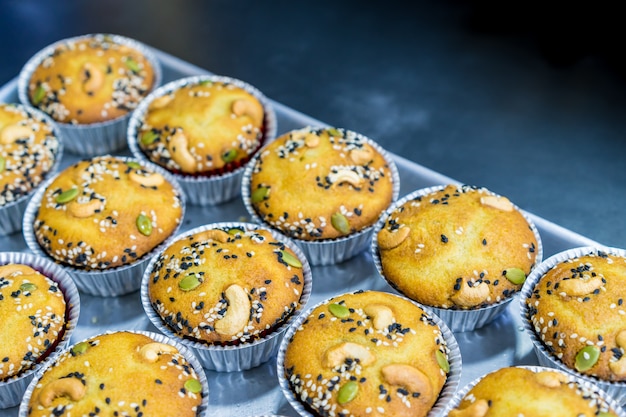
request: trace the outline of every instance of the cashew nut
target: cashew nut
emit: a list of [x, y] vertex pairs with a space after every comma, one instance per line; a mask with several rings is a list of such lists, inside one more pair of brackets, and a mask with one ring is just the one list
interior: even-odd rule
[[210, 229], [212, 230], [207, 230], [200, 233], [196, 236], [197, 240], [205, 241], [212, 240], [217, 241], [223, 243], [227, 242], [230, 237], [228, 233], [222, 230], [216, 229]]
[[484, 196], [480, 198], [480, 203], [483, 205], [498, 209], [504, 211], [509, 211], [507, 212], [513, 211], [513, 204], [506, 197], [490, 196]]
[[83, 218], [89, 217], [104, 209], [104, 202], [98, 199], [92, 199], [85, 203], [80, 203], [75, 200], [69, 203], [68, 208], [69, 211], [74, 217]]
[[464, 307], [473, 307], [485, 301], [489, 297], [490, 293], [489, 287], [486, 283], [482, 282], [479, 284], [474, 284], [471, 288], [468, 281], [464, 281], [461, 287], [451, 298], [456, 305]]
[[33, 130], [26, 126], [18, 124], [13, 124], [4, 127], [0, 133], [0, 143], [5, 145], [13, 143], [20, 139], [24, 139], [29, 138], [33, 134]]
[[[609, 367], [611, 371], [616, 375], [620, 377], [626, 376], [626, 355], [622, 355], [618, 361], [613, 362], [609, 362]], [[626, 330], [621, 330], [616, 337], [616, 345], [622, 349], [626, 348]]]
[[32, 268], [26, 265], [20, 264], [7, 264], [0, 267], [0, 277], [5, 277], [10, 276], [17, 273], [21, 273], [23, 275], [30, 275], [35, 272]]
[[365, 366], [374, 362], [376, 358], [365, 346], [356, 343], [348, 342], [343, 342], [331, 348], [326, 351], [323, 360], [322, 365], [330, 369], [343, 365], [347, 359], [353, 359], [358, 360], [361, 365]]
[[153, 173], [146, 175], [142, 175], [132, 170], [129, 174], [129, 179], [134, 182], [146, 187], [157, 187], [164, 183], [164, 178], [161, 174], [157, 173]]
[[602, 278], [599, 275], [594, 277], [589, 277], [569, 279], [560, 281], [559, 286], [559, 291], [564, 294], [568, 296], [577, 297], [583, 296], [591, 293], [603, 286]]
[[184, 172], [194, 173], [197, 169], [196, 160], [190, 152], [188, 148], [188, 140], [182, 129], [179, 128], [170, 138], [168, 145], [168, 150], [170, 153], [173, 160], [181, 167]]
[[391, 364], [383, 367], [381, 371], [384, 379], [388, 384], [404, 387], [411, 392], [416, 392], [421, 394], [420, 397], [427, 402], [433, 395], [433, 388], [427, 376], [421, 371], [413, 366], [405, 364]]
[[363, 165], [371, 161], [374, 156], [374, 151], [370, 146], [366, 144], [361, 149], [355, 149], [351, 150], [349, 155], [351, 160], [356, 164]]
[[221, 319], [215, 322], [215, 331], [222, 335], [234, 335], [243, 330], [246, 325], [248, 324], [250, 315], [251, 303], [245, 290], [240, 286], [236, 284], [232, 284], [225, 291], [225, 297], [229, 305], [225, 316]]
[[467, 407], [463, 409], [459, 409], [451, 410], [447, 417], [481, 417], [485, 416], [489, 408], [488, 401], [481, 399], [476, 401]]
[[263, 120], [263, 109], [261, 105], [257, 102], [249, 99], [236, 99], [232, 104], [231, 108], [233, 113], [237, 116], [241, 116], [246, 115], [250, 117], [256, 125], [260, 125]]
[[350, 169], [341, 169], [334, 173], [329, 173], [329, 180], [332, 184], [337, 186], [343, 183], [348, 183], [355, 187], [359, 186], [363, 180], [359, 174], [354, 171]]
[[546, 387], [553, 388], [557, 388], [563, 383], [567, 383], [568, 379], [565, 375], [558, 372], [548, 371], [543, 371], [535, 374], [535, 378], [538, 383]]
[[102, 70], [95, 65], [89, 62], [88, 62], [83, 65], [82, 71], [83, 77], [82, 84], [83, 82], [83, 90], [87, 93], [93, 93], [99, 90], [103, 86], [104, 82], [104, 74]]
[[170, 94], [169, 94], [162, 96], [155, 99], [150, 103], [149, 108], [151, 110], [156, 109], [160, 109], [168, 105], [174, 98], [174, 96]]
[[407, 238], [410, 233], [410, 228], [406, 226], [395, 229], [391, 231], [385, 228], [381, 229], [378, 234], [378, 245], [380, 249], [392, 249], [398, 246]]
[[364, 310], [365, 313], [372, 318], [372, 322], [375, 329], [382, 330], [393, 324], [394, 320], [393, 312], [388, 306], [380, 304], [370, 304], [365, 307]]
[[54, 399], [60, 397], [67, 396], [73, 401], [77, 401], [83, 398], [86, 391], [86, 387], [81, 380], [71, 377], [66, 378], [61, 378], [47, 384], [40, 393], [38, 398], [40, 403], [45, 407], [49, 407]]
[[160, 355], [166, 353], [171, 354], [178, 353], [178, 350], [173, 346], [168, 344], [156, 342], [152, 342], [144, 345], [140, 348], [139, 353], [140, 357], [141, 357], [148, 362], [153, 363], [157, 361]]

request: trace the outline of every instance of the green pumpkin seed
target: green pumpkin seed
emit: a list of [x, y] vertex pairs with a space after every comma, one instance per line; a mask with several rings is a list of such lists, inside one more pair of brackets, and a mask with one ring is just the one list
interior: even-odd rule
[[6, 159], [4, 157], [0, 156], [0, 173], [4, 172], [6, 165]]
[[341, 387], [338, 391], [337, 398], [337, 402], [340, 404], [345, 404], [351, 401], [355, 398], [358, 393], [358, 383], [354, 381], [349, 381]]
[[243, 232], [245, 231], [241, 228], [231, 228], [226, 232], [230, 235], [234, 236], [245, 233]]
[[141, 169], [141, 165], [138, 163], [134, 161], [129, 161], [125, 163], [127, 164], [126, 165], [133, 169]]
[[197, 83], [201, 86], [209, 86], [213, 84], [214, 83], [210, 80], [204, 80]]
[[131, 58], [130, 57], [126, 59], [125, 63], [126, 67], [132, 71], [133, 73], [137, 73], [141, 70], [137, 62]]
[[444, 353], [438, 350], [436, 352], [436, 358], [437, 362], [442, 370], [447, 374], [450, 370], [450, 365]]
[[231, 149], [227, 151], [226, 151], [223, 153], [222, 153], [221, 157], [224, 162], [227, 163], [233, 162], [237, 156], [237, 152], [235, 149]]
[[137, 217], [136, 221], [136, 225], [140, 233], [146, 236], [150, 236], [153, 230], [151, 221], [146, 215], [142, 214], [141, 214]]
[[55, 199], [56, 202], [62, 204], [70, 202], [78, 196], [79, 192], [77, 188], [71, 188], [69, 189], [64, 191], [57, 195]]
[[299, 259], [290, 253], [285, 251], [286, 250], [281, 250], [280, 252], [282, 260], [288, 264], [289, 265], [296, 268], [302, 268], [302, 264]]
[[332, 128], [328, 128], [327, 131], [329, 134], [330, 135], [334, 137], [343, 137], [343, 135], [340, 130], [336, 129], [338, 128], [330, 127]]
[[588, 345], [584, 347], [576, 354], [575, 361], [575, 367], [578, 371], [583, 372], [588, 370], [594, 366], [597, 362], [599, 358], [600, 354], [600, 349], [595, 346]]
[[258, 187], [257, 189], [253, 191], [250, 198], [252, 203], [258, 203], [268, 198], [270, 193], [270, 187]]
[[328, 306], [328, 309], [335, 317], [340, 318], [346, 318], [349, 316], [350, 312], [348, 308], [345, 305], [334, 303]]
[[32, 98], [32, 102], [35, 106], [36, 105], [40, 104], [45, 97], [46, 95], [46, 91], [43, 86], [40, 83], [35, 90]]
[[505, 270], [505, 277], [512, 283], [517, 285], [522, 284], [526, 281], [526, 276], [523, 270], [519, 268], [509, 268]]
[[338, 213], [334, 213], [331, 217], [331, 225], [337, 230], [343, 234], [348, 234], [350, 230], [350, 228], [348, 220], [343, 214], [336, 212]]
[[184, 388], [188, 391], [192, 393], [198, 393], [202, 391], [202, 386], [201, 384], [198, 380], [194, 379], [188, 379], [184, 384]]
[[159, 134], [153, 130], [150, 130], [143, 133], [140, 140], [143, 145], [150, 145], [156, 141], [159, 137]]
[[597, 414], [597, 417], [617, 417], [616, 415], [610, 412], [599, 412], [601, 413]]
[[38, 288], [34, 283], [26, 282], [24, 283], [22, 283], [19, 288], [23, 292], [31, 292], [31, 293], [37, 289]]
[[71, 350], [72, 354], [76, 355], [77, 354], [82, 354], [86, 352], [90, 346], [88, 342], [79, 342], [81, 343], [77, 343]]
[[178, 285], [181, 290], [186, 291], [190, 291], [198, 287], [201, 283], [201, 281], [196, 274], [193, 273], [186, 276], [179, 281]]

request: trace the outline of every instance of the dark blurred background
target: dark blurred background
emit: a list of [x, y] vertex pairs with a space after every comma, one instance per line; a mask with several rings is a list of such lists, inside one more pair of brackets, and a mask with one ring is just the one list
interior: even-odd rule
[[349, 128], [371, 137], [390, 151], [463, 182], [487, 187], [510, 198], [520, 207], [606, 245], [626, 247], [626, 71], [622, 60], [625, 30], [616, 5], [600, 2], [584, 4], [555, 2], [437, 1], [226, 1], [117, 0], [95, 1], [4, 0], [0, 1], [0, 83], [10, 82], [31, 55], [55, 40], [86, 33], [107, 32], [128, 36], [216, 73], [239, 78], [253, 84], [272, 99], [332, 125]]

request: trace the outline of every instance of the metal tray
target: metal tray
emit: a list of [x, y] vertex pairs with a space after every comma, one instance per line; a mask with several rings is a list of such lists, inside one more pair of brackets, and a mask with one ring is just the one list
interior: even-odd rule
[[[455, 333], [461, 351], [463, 364], [459, 389], [480, 375], [489, 371], [512, 365], [538, 365], [529, 337], [524, 334], [519, 315], [518, 303], [513, 301], [504, 314], [487, 326], [472, 332]], [[209, 414], [216, 416], [253, 416], [266, 414], [298, 415], [284, 397], [279, 387], [276, 372], [276, 362], [274, 358], [267, 363], [251, 370], [231, 373], [206, 372], [209, 383]], [[81, 294], [81, 312], [77, 328], [72, 338], [72, 343], [108, 330], [137, 330], [158, 331], [149, 321], [142, 308], [138, 291], [121, 297], [103, 298]], [[337, 294], [360, 289], [373, 289], [394, 292], [378, 274], [369, 253], [365, 251], [354, 258], [338, 265], [313, 267], [313, 291], [308, 306]], [[206, 223], [249, 220], [242, 201], [238, 198], [225, 204], [211, 207], [188, 206], [181, 232]], [[420, 188], [460, 182], [393, 154], [401, 179], [400, 197]], [[597, 245], [598, 243], [529, 213], [540, 232], [544, 248], [544, 259], [560, 251], [578, 246]], [[158, 50], [156, 53], [163, 66], [163, 83], [187, 76], [211, 73]], [[307, 125], [322, 126], [326, 124], [273, 101], [278, 120], [278, 134]], [[22, 235], [16, 233], [10, 236], [0, 238], [0, 251], [28, 251]], [[16, 78], [0, 88], [0, 102], [18, 102]], [[60, 170], [79, 160], [77, 156], [65, 153]], [[17, 417], [18, 407], [0, 411], [0, 417]], [[130, 155], [128, 151], [119, 154]]]

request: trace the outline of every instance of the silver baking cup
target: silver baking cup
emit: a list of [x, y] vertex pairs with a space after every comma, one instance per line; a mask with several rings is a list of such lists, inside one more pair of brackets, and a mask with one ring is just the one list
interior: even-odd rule
[[[154, 340], [155, 342], [167, 344], [175, 347], [189, 363], [197, 375], [198, 379], [202, 386], [202, 401], [197, 413], [198, 417], [207, 416], [209, 403], [209, 387], [206, 375], [200, 363], [191, 350], [176, 340], [161, 334], [153, 332], [136, 330], [123, 330], [126, 332], [140, 334], [147, 336]], [[54, 364], [51, 360], [45, 366], [38, 370], [34, 378], [28, 386], [20, 403], [18, 417], [26, 417], [29, 415], [28, 411], [30, 399], [37, 384], [43, 375]], [[90, 337], [78, 342], [73, 345], [92, 339], [99, 335]], [[114, 331], [110, 331], [101, 334], [117, 333]], [[71, 349], [68, 345], [63, 351]]]
[[[450, 371], [438, 399], [426, 417], [434, 417], [439, 416], [446, 406], [452, 399], [458, 387], [461, 376], [462, 361], [460, 349], [456, 340], [453, 334], [446, 324], [435, 314], [428, 308], [413, 301], [402, 295], [391, 294], [399, 298], [409, 301], [424, 311], [434, 322], [440, 329], [449, 351], [448, 357], [448, 361], [450, 365]], [[311, 413], [305, 408], [304, 404], [297, 399], [295, 394], [290, 389], [289, 382], [285, 376], [284, 362], [286, 351], [290, 341], [298, 329], [310, 315], [314, 309], [326, 303], [332, 298], [340, 297], [344, 294], [339, 294], [320, 302], [301, 314], [289, 327], [286, 332], [280, 345], [277, 356], [277, 373], [279, 384], [284, 395], [292, 407], [303, 417], [316, 417], [316, 415]]]
[[591, 254], [597, 254], [601, 252], [621, 257], [626, 258], [626, 250], [616, 248], [599, 246], [584, 246], [570, 249], [556, 254], [545, 260], [534, 269], [528, 277], [523, 286], [519, 300], [520, 306], [520, 314], [525, 333], [529, 336], [532, 342], [534, 351], [538, 359], [540, 365], [565, 371], [570, 373], [581, 379], [598, 386], [604, 391], [621, 404], [626, 406], [626, 382], [611, 382], [602, 380], [579, 372], [570, 368], [549, 352], [535, 331], [532, 323], [529, 319], [529, 312], [526, 302], [531, 296], [536, 285], [547, 272], [557, 265], [567, 260]]
[[25, 111], [28, 115], [36, 120], [44, 123], [51, 127], [53, 136], [57, 138], [58, 145], [56, 155], [53, 164], [48, 172], [44, 174], [43, 180], [28, 193], [21, 196], [17, 199], [0, 207], [0, 236], [6, 236], [22, 229], [22, 218], [28, 202], [33, 193], [42, 185], [45, 179], [57, 171], [63, 155], [63, 144], [62, 135], [58, 126], [49, 116], [37, 109], [27, 106], [19, 104], [10, 104]]
[[[611, 397], [605, 392], [601, 390], [598, 386], [569, 373], [542, 366], [514, 366], [517, 368], [521, 368], [530, 370], [536, 373], [546, 371], [556, 371], [566, 376], [569, 382], [575, 383], [581, 390], [585, 397], [585, 399], [599, 401], [606, 404], [615, 413], [617, 417], [626, 417], [626, 411]], [[461, 389], [455, 394], [451, 402], [447, 406], [442, 416], [447, 416], [449, 412], [458, 407], [467, 394], [487, 375], [497, 371], [493, 371], [476, 378]], [[507, 389], [505, 386], [503, 389]]]
[[[157, 172], [164, 176], [167, 181], [171, 183], [177, 192], [181, 203], [182, 211], [180, 221], [172, 234], [159, 245], [131, 264], [121, 266], [116, 268], [87, 270], [63, 264], [63, 266], [70, 274], [79, 290], [87, 294], [105, 297], [117, 296], [136, 291], [140, 288], [142, 275], [150, 258], [169, 244], [181, 227], [185, 213], [185, 196], [180, 186], [168, 172], [156, 166], [141, 165], [150, 171]], [[39, 188], [27, 205], [23, 220], [23, 236], [28, 247], [33, 253], [56, 262], [39, 244], [34, 233], [34, 221], [39, 209], [44, 192], [60, 173], [46, 181], [43, 186]], [[114, 156], [119, 160], [129, 162], [142, 162], [130, 157]]]
[[[474, 330], [482, 327], [488, 324], [505, 311], [516, 294], [514, 294], [494, 304], [480, 308], [467, 310], [438, 308], [439, 307], [427, 306], [432, 310], [455, 332], [461, 332]], [[380, 275], [390, 286], [399, 291], [385, 276], [383, 270], [378, 248], [377, 236], [379, 231], [383, 228], [385, 223], [394, 210], [405, 203], [418, 197], [422, 197], [445, 188], [446, 184], [425, 188], [414, 191], [398, 200], [395, 204], [386, 211], [375, 226], [372, 236], [370, 251], [375, 265]], [[539, 232], [531, 218], [517, 206], [513, 204], [514, 208], [521, 213], [529, 225], [534, 235], [537, 242], [537, 246], [535, 250], [536, 258], [533, 270], [540, 263], [543, 257], [543, 246]], [[483, 188], [489, 195], [498, 196], [499, 195]]]
[[[78, 291], [72, 279], [63, 268], [47, 259], [32, 254], [20, 252], [0, 252], [0, 265], [15, 263], [28, 265], [50, 279], [57, 283], [64, 296], [66, 304], [66, 325], [64, 333], [54, 350], [48, 353], [46, 357], [32, 368], [6, 381], [0, 381], [0, 409], [13, 407], [19, 404], [28, 386], [35, 374], [57, 358], [60, 353], [69, 345], [71, 336], [78, 324], [78, 320], [80, 312], [80, 300]], [[7, 339], [1, 343], [11, 343]]]
[[[141, 149], [137, 142], [137, 135], [150, 104], [154, 99], [163, 96], [188, 85], [194, 85], [204, 81], [228, 83], [243, 89], [258, 99], [261, 103], [265, 112], [265, 131], [262, 141], [262, 145], [272, 141], [276, 138], [277, 118], [271, 102], [256, 88], [240, 80], [224, 76], [212, 75], [201, 75], [179, 79], [166, 84], [154, 91], [143, 100], [131, 115], [126, 135], [129, 149], [135, 157], [148, 163], [154, 164]], [[172, 173], [186, 193], [189, 204], [198, 206], [217, 205], [231, 200], [238, 196], [240, 192], [241, 179], [246, 165], [242, 165], [230, 172], [209, 176]]]
[[[57, 122], [62, 133], [65, 148], [69, 152], [82, 156], [92, 156], [110, 153], [124, 149], [126, 145], [126, 130], [130, 116], [130, 112], [118, 118], [103, 122], [88, 124], [74, 124]], [[88, 34], [60, 40], [46, 47], [38, 52], [30, 59], [26, 63], [19, 74], [17, 87], [19, 100], [22, 104], [32, 105], [28, 96], [28, 85], [34, 71], [42, 61], [52, 54], [56, 47], [68, 43], [96, 37], [107, 37], [117, 44], [125, 45], [134, 49], [143, 54], [153, 67], [154, 79], [152, 90], [161, 84], [162, 76], [161, 65], [156, 56], [148, 46], [133, 39], [113, 34]]]
[[[359, 231], [342, 238], [311, 241], [289, 237], [301, 248], [311, 265], [334, 265], [350, 259], [366, 249], [370, 242], [374, 226], [369, 226]], [[264, 150], [265, 146], [250, 161], [245, 168], [241, 184], [241, 193], [243, 202], [248, 213], [254, 222], [265, 225], [284, 235], [282, 231], [273, 227], [265, 222], [256, 212], [250, 200], [250, 185], [252, 173], [258, 159]], [[365, 141], [383, 156], [388, 165], [392, 180], [393, 187], [391, 205], [398, 198], [400, 187], [400, 177], [395, 163], [388, 152], [375, 142], [363, 135], [356, 133], [356, 136]], [[301, 191], [306, 193], [306, 189]]]
[[281, 325], [270, 334], [264, 337], [248, 343], [241, 343], [235, 346], [225, 346], [211, 345], [186, 338], [182, 338], [171, 330], [163, 321], [157, 312], [153, 309], [148, 292], [148, 284], [151, 272], [159, 256], [153, 256], [145, 271], [141, 285], [141, 299], [143, 308], [152, 324], [159, 330], [170, 337], [175, 338], [195, 352], [204, 368], [220, 372], [234, 372], [247, 370], [258, 366], [266, 362], [275, 355], [283, 333], [304, 308], [310, 297], [312, 289], [312, 272], [308, 261], [300, 249], [292, 242], [271, 230], [255, 224], [236, 222], [222, 222], [209, 224], [197, 227], [181, 234], [173, 240], [171, 244], [188, 236], [215, 228], [243, 228], [247, 231], [258, 230], [268, 230], [276, 240], [283, 243], [294, 252], [302, 264], [304, 281], [303, 291], [301, 295], [299, 308]]

